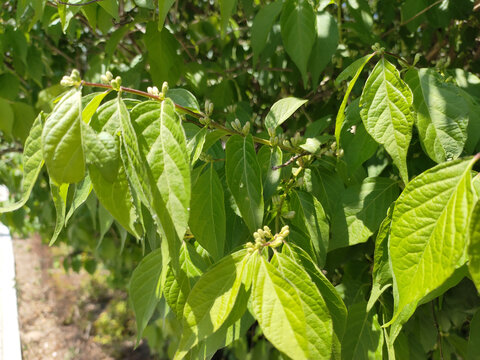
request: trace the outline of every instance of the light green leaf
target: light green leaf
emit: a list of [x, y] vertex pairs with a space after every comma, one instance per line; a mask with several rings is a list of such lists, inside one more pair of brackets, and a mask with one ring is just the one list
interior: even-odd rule
[[220, 9], [221, 31], [223, 38], [226, 34], [226, 30], [230, 20], [231, 15], [232, 16], [236, 9], [237, 4], [237, 0], [218, 0]]
[[188, 142], [187, 145], [187, 149], [190, 156], [191, 162], [192, 167], [199, 158], [203, 150], [203, 149], [208, 131], [206, 127], [205, 127], [199, 130]]
[[279, 100], [273, 104], [270, 110], [265, 119], [265, 128], [274, 130], [290, 117], [296, 110], [309, 100], [300, 99], [293, 97], [288, 97], [283, 99]]
[[53, 200], [56, 212], [56, 222], [53, 234], [49, 244], [51, 246], [55, 243], [59, 235], [65, 224], [66, 203], [67, 199], [69, 184], [62, 184], [58, 186], [51, 181], [50, 180], [50, 185], [51, 193]]
[[188, 109], [196, 112], [200, 112], [200, 107], [196, 98], [191, 92], [185, 89], [181, 88], [176, 88], [167, 90], [166, 97], [170, 98], [175, 104], [179, 105]]
[[206, 338], [219, 329], [228, 318], [234, 307], [240, 292], [245, 290], [242, 285], [242, 281], [244, 274], [248, 269], [248, 261], [249, 257], [246, 250], [241, 250], [223, 258], [207, 271], [197, 282], [192, 289], [185, 304], [184, 310], [183, 323], [184, 329], [179, 347], [175, 355], [175, 359], [182, 359], [188, 351], [200, 341]]
[[382, 330], [378, 321], [378, 316], [373, 312], [366, 312], [366, 301], [361, 301], [350, 306], [348, 310], [347, 325], [346, 332], [342, 341], [342, 359], [377, 360], [383, 360], [382, 350], [383, 344], [383, 337]]
[[291, 209], [295, 211], [295, 215], [291, 223], [301, 229], [305, 229], [308, 234], [311, 241], [316, 252], [318, 262], [321, 267], [324, 265], [329, 244], [329, 226], [324, 209], [319, 201], [309, 193], [302, 191], [292, 191], [290, 201]]
[[254, 147], [252, 136], [250, 135], [244, 138], [238, 135], [235, 135], [230, 137], [226, 144], [226, 175], [227, 183], [241, 214], [243, 219], [252, 233], [262, 226], [264, 206], [263, 197], [263, 189], [260, 168], [258, 164]]
[[74, 213], [76, 209], [77, 209], [86, 201], [92, 190], [92, 184], [88, 173], [85, 178], [79, 183], [75, 187], [75, 191], [70, 208], [65, 218], [65, 224], [67, 224], [69, 220]]
[[367, 312], [369, 312], [382, 293], [392, 285], [392, 274], [389, 263], [388, 242], [389, 237], [393, 212], [393, 204], [389, 209], [386, 217], [381, 224], [375, 241], [374, 262], [372, 277], [372, 288], [369, 300], [367, 306]]
[[330, 62], [333, 55], [337, 49], [339, 38], [338, 26], [334, 17], [327, 12], [317, 14], [316, 19], [316, 39], [309, 61], [309, 67], [312, 77], [312, 87], [314, 88], [318, 86], [321, 74], [325, 68]]
[[360, 100], [361, 116], [367, 131], [377, 142], [383, 145], [392, 158], [394, 163], [397, 167], [404, 182], [408, 184], [408, 174], [406, 160], [407, 153], [412, 134], [412, 129], [414, 118], [410, 108], [413, 101], [413, 96], [411, 90], [403, 81], [400, 77], [397, 69], [383, 57], [377, 64], [367, 80]]
[[475, 206], [471, 215], [470, 223], [469, 236], [470, 236], [468, 248], [469, 268], [470, 273], [473, 281], [480, 295], [480, 201], [477, 201]]
[[34, 110], [33, 106], [27, 104], [23, 102], [14, 102], [11, 104], [15, 117], [15, 121], [12, 128], [12, 133], [13, 137], [20, 140], [22, 144], [24, 144], [29, 134], [31, 128], [36, 117], [35, 115], [36, 113]]
[[84, 177], [85, 171], [85, 163], [82, 145], [81, 128], [81, 90], [74, 88], [67, 92], [56, 105], [53, 111], [47, 119], [44, 126], [42, 134], [42, 147], [43, 155], [50, 177], [56, 184], [73, 183], [80, 181]]
[[285, 255], [280, 253], [276, 252], [272, 259], [272, 263], [278, 271], [294, 288], [298, 295], [300, 302], [306, 321], [306, 339], [308, 342], [308, 358], [315, 359], [330, 359], [330, 355], [332, 350], [332, 320], [329, 311], [321, 294], [316, 286], [302, 266], [295, 262]]
[[158, 29], [160, 32], [163, 28], [166, 17], [170, 9], [173, 5], [175, 2], [175, 0], [158, 0], [158, 6], [159, 10], [158, 17]]
[[265, 47], [270, 32], [276, 19], [282, 10], [283, 4], [282, 0], [277, 0], [262, 7], [256, 15], [253, 21], [251, 32], [251, 44], [254, 57], [253, 59], [253, 63], [256, 64], [259, 56], [262, 51]]
[[460, 91], [454, 84], [445, 82], [439, 74], [433, 69], [412, 69], [405, 75], [405, 80], [413, 91], [414, 97], [413, 105], [417, 113], [416, 124], [418, 129], [421, 142], [424, 149], [430, 158], [438, 163], [458, 158], [462, 152], [467, 139], [467, 128], [469, 120], [469, 105], [465, 99], [461, 96]]
[[285, 50], [298, 68], [302, 76], [304, 87], [306, 88], [308, 82], [307, 69], [308, 60], [315, 42], [316, 34], [315, 24], [316, 20], [314, 11], [309, 1], [305, 0], [287, 0], [284, 4], [280, 20], [281, 26], [281, 34]]
[[157, 249], [152, 252], [143, 258], [132, 274], [128, 289], [130, 298], [135, 315], [137, 324], [137, 343], [138, 343], [149, 320], [153, 314], [155, 308], [161, 296], [162, 289], [160, 287], [161, 274], [163, 269], [162, 256], [161, 249]]
[[[277, 349], [293, 359], [308, 359], [311, 345], [307, 333], [307, 318], [302, 305], [302, 301], [299, 294], [293, 284], [282, 276], [282, 274], [261, 255], [255, 254], [256, 265], [253, 279], [252, 296], [252, 303], [254, 315], [258, 322], [265, 336]], [[329, 355], [325, 358], [329, 359]]]
[[477, 310], [472, 319], [470, 323], [469, 339], [467, 349], [467, 355], [466, 360], [480, 360], [480, 352], [478, 351], [480, 344], [480, 310]]
[[397, 182], [388, 178], [374, 177], [372, 178], [366, 178], [361, 184], [352, 186], [346, 189], [342, 197], [342, 207], [338, 207], [332, 218], [332, 241], [331, 239], [329, 250], [365, 242], [372, 235], [377, 231], [381, 223], [387, 214], [387, 211], [392, 202], [397, 198], [399, 189]]
[[[153, 206], [166, 232], [167, 230], [167, 222], [172, 221], [178, 238], [182, 239], [188, 224], [191, 191], [190, 168], [190, 161], [187, 149], [185, 134], [180, 119], [176, 113], [173, 102], [168, 98], [161, 102], [145, 102], [133, 107], [131, 117], [138, 135], [139, 149], [148, 165], [148, 175], [152, 184]], [[170, 216], [169, 220], [164, 216]]]
[[94, 165], [103, 177], [108, 181], [113, 183], [116, 180], [121, 162], [119, 151], [119, 138], [103, 131], [98, 134], [88, 126], [84, 126], [83, 131], [83, 143], [86, 155], [86, 160], [88, 165]]
[[397, 200], [393, 214], [389, 244], [389, 251], [394, 279], [394, 291], [397, 295], [394, 314], [390, 324], [398, 317], [403, 323], [412, 314], [420, 300], [444, 284], [466, 260], [467, 232], [469, 217], [474, 204], [474, 196], [471, 181], [471, 169], [478, 157], [442, 163], [426, 171], [411, 181]]
[[96, 94], [88, 103], [84, 108], [82, 112], [82, 119], [85, 123], [89, 123], [92, 117], [97, 110], [99, 106], [102, 101], [112, 90], [107, 90], [107, 91], [99, 93]]
[[97, 3], [110, 15], [116, 20], [118, 21], [119, 19], [119, 7], [118, 0], [104, 0]]
[[226, 218], [223, 188], [219, 178], [212, 164], [198, 179], [193, 188], [190, 209], [190, 218], [189, 222], [190, 228], [195, 238], [202, 247], [209, 252], [214, 259], [220, 259], [223, 255], [226, 233]]
[[335, 81], [337, 85], [342, 81], [348, 78], [353, 75], [353, 77], [348, 86], [345, 94], [336, 117], [335, 128], [335, 135], [337, 144], [340, 144], [340, 138], [341, 130], [343, 126], [343, 122], [345, 118], [345, 110], [348, 100], [348, 98], [356, 82], [362, 71], [365, 66], [376, 53], [375, 52], [365, 56], [357, 60], [348, 67], [339, 75]]
[[16, 210], [23, 206], [27, 201], [44, 163], [41, 146], [41, 136], [43, 124], [45, 120], [45, 116], [42, 111], [36, 119], [30, 131], [30, 133], [26, 140], [23, 155], [23, 190], [21, 199], [16, 203], [0, 207], [0, 213], [9, 212]]

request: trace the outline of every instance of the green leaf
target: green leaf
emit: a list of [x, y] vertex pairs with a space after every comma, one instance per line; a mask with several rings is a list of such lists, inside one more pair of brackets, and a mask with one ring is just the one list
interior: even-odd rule
[[388, 178], [374, 177], [372, 178], [366, 178], [361, 184], [352, 186], [346, 189], [342, 197], [342, 207], [338, 207], [332, 219], [332, 238], [329, 249], [332, 250], [341, 247], [348, 246], [364, 242], [377, 231], [381, 223], [387, 214], [387, 211], [392, 202], [398, 197], [398, 182]]
[[326, 171], [324, 168], [314, 167], [312, 170], [312, 194], [320, 201], [326, 212], [327, 216], [331, 219], [335, 213], [337, 208], [342, 204], [338, 201], [345, 189], [341, 178], [337, 172]]
[[327, 252], [329, 245], [329, 225], [323, 208], [320, 202], [309, 193], [302, 191], [292, 191], [290, 203], [292, 211], [295, 211], [295, 215], [291, 223], [301, 229], [305, 229], [315, 249], [319, 265], [322, 267], [325, 261]]
[[12, 102], [11, 106], [13, 110], [15, 118], [15, 121], [12, 128], [12, 133], [13, 137], [20, 140], [22, 144], [25, 142], [29, 134], [31, 128], [36, 118], [36, 112], [33, 107], [23, 102]]
[[360, 100], [361, 116], [367, 131], [377, 142], [383, 145], [392, 158], [394, 163], [397, 167], [404, 182], [408, 183], [408, 174], [406, 160], [407, 153], [412, 134], [412, 129], [414, 118], [410, 109], [413, 101], [413, 96], [411, 90], [403, 81], [400, 77], [397, 69], [388, 61], [382, 58], [377, 64], [367, 80]]
[[238, 135], [235, 135], [230, 137], [226, 144], [226, 175], [227, 183], [241, 214], [243, 219], [252, 233], [262, 227], [264, 206], [263, 197], [263, 189], [260, 168], [258, 164], [254, 147], [252, 136], [250, 135], [244, 138]]
[[162, 289], [160, 287], [161, 275], [163, 268], [161, 249], [157, 249], [152, 252], [143, 258], [132, 274], [128, 289], [130, 298], [135, 315], [137, 324], [137, 344], [142, 337], [143, 332], [148, 322], [153, 314], [155, 308], [161, 296]]
[[282, 150], [278, 147], [262, 146], [259, 151], [257, 155], [262, 174], [263, 190], [264, 199], [265, 203], [272, 197], [277, 190], [277, 187], [280, 181], [282, 172], [281, 168], [275, 170], [271, 169], [275, 166], [278, 166], [282, 164], [282, 160], [283, 156]]
[[386, 217], [380, 226], [375, 242], [374, 259], [374, 263], [372, 275], [372, 288], [369, 300], [367, 306], [367, 312], [369, 312], [382, 293], [392, 285], [392, 273], [389, 262], [388, 245], [388, 241], [390, 233], [391, 224], [393, 212], [393, 204], [389, 209]]
[[220, 9], [220, 15], [221, 33], [223, 37], [226, 35], [226, 30], [230, 20], [231, 15], [232, 16], [236, 9], [237, 4], [237, 0], [218, 0]]
[[342, 341], [342, 359], [353, 359], [366, 360], [375, 359], [382, 360], [383, 335], [377, 316], [374, 312], [367, 312], [366, 307], [367, 305], [365, 301], [361, 301], [350, 306], [348, 312], [346, 332]]
[[190, 91], [180, 88], [175, 89], [169, 89], [167, 92], [166, 97], [170, 98], [174, 103], [181, 106], [196, 112], [200, 112], [200, 107], [196, 98]]
[[262, 7], [256, 15], [253, 21], [251, 32], [251, 44], [254, 57], [253, 63], [256, 64], [259, 56], [262, 51], [265, 47], [270, 32], [276, 19], [282, 10], [283, 4], [282, 0], [277, 0]]
[[205, 339], [219, 329], [227, 319], [232, 311], [236, 302], [237, 297], [243, 288], [242, 281], [249, 267], [247, 266], [249, 257], [246, 250], [241, 250], [223, 258], [207, 271], [197, 282], [192, 289], [185, 304], [184, 310], [183, 323], [184, 329], [179, 347], [175, 355], [175, 359], [182, 359], [187, 352], [201, 340]]
[[340, 144], [340, 137], [341, 131], [345, 117], [345, 110], [348, 100], [348, 98], [356, 82], [362, 71], [365, 66], [376, 53], [375, 52], [365, 56], [357, 60], [348, 67], [339, 75], [335, 81], [337, 85], [342, 81], [348, 78], [353, 75], [352, 79], [348, 85], [347, 89], [337, 114], [335, 126], [335, 135], [337, 144]]
[[467, 355], [466, 360], [480, 360], [480, 354], [478, 350], [480, 343], [480, 310], [477, 310], [472, 319], [470, 323], [469, 339], [467, 349]]
[[394, 314], [390, 324], [401, 314], [400, 321], [405, 321], [412, 314], [420, 300], [444, 284], [466, 260], [467, 232], [469, 217], [474, 204], [474, 196], [471, 181], [471, 169], [478, 157], [440, 164], [419, 175], [408, 184], [396, 202], [392, 220], [389, 248], [392, 269], [394, 276], [394, 290], [397, 294]]
[[7, 100], [0, 98], [0, 130], [5, 136], [10, 137], [12, 136], [12, 132], [14, 121], [14, 112], [10, 104]]
[[75, 191], [70, 208], [65, 218], [65, 224], [67, 224], [69, 220], [74, 213], [76, 209], [77, 209], [86, 201], [92, 190], [92, 183], [88, 174], [80, 183], [75, 185]]
[[158, 17], [158, 31], [162, 31], [166, 17], [169, 11], [175, 2], [175, 0], [158, 0], [158, 6], [159, 10]]
[[44, 162], [41, 149], [41, 136], [43, 124], [45, 120], [45, 116], [42, 111], [36, 119], [30, 131], [30, 133], [26, 140], [23, 155], [23, 190], [21, 199], [16, 203], [0, 207], [0, 213], [9, 212], [16, 210], [23, 206], [27, 201], [30, 196], [34, 185], [38, 177]]
[[333, 55], [337, 49], [339, 38], [338, 26], [334, 17], [327, 12], [317, 14], [316, 19], [316, 39], [309, 61], [309, 68], [311, 69], [312, 81], [312, 87], [314, 88], [318, 86], [321, 74], [325, 68], [330, 62]]
[[[302, 266], [295, 262], [285, 255], [277, 252], [272, 259], [272, 263], [278, 271], [290, 284], [295, 290], [300, 300], [300, 304], [306, 320], [305, 329], [306, 327], [306, 339], [308, 342], [308, 358], [315, 359], [330, 359], [330, 354], [332, 350], [332, 320], [327, 306], [321, 294], [316, 286]], [[273, 329], [269, 328], [269, 332]], [[276, 314], [271, 315], [276, 316]]]
[[265, 119], [265, 128], [274, 130], [290, 117], [297, 109], [309, 100], [300, 99], [293, 97], [288, 97], [283, 99], [279, 100], [273, 104], [270, 110]]
[[461, 96], [460, 91], [454, 84], [445, 82], [439, 74], [433, 69], [412, 69], [405, 75], [405, 80], [413, 91], [414, 97], [413, 105], [417, 113], [416, 124], [419, 132], [420, 140], [425, 151], [431, 159], [438, 163], [458, 158], [462, 152], [467, 139], [467, 128], [469, 120], [469, 105], [465, 99]]
[[51, 193], [54, 203], [56, 211], [56, 222], [54, 231], [51, 239], [49, 245], [52, 246], [56, 241], [59, 235], [65, 224], [66, 203], [68, 192], [69, 184], [62, 184], [58, 186], [50, 180], [50, 185]]
[[199, 131], [188, 141], [187, 145], [187, 149], [190, 156], [192, 167], [199, 158], [203, 150], [203, 149], [208, 133], [206, 126]]
[[50, 177], [56, 184], [73, 183], [80, 181], [84, 177], [85, 171], [85, 163], [82, 145], [81, 128], [81, 90], [73, 88], [67, 93], [62, 98], [56, 105], [53, 111], [47, 119], [44, 126], [42, 134], [42, 147], [43, 155]]
[[[139, 149], [147, 163], [150, 181], [153, 187], [152, 192], [154, 197], [153, 206], [162, 224], [166, 227], [168, 222], [172, 220], [178, 238], [182, 239], [188, 224], [191, 191], [190, 168], [190, 161], [186, 143], [185, 134], [180, 119], [176, 113], [173, 102], [168, 98], [161, 102], [144, 102], [134, 107], [131, 114], [135, 129], [138, 135]], [[171, 220], [165, 217], [165, 210]]]
[[309, 1], [305, 0], [287, 0], [284, 4], [280, 20], [281, 26], [281, 34], [285, 50], [298, 68], [302, 76], [304, 87], [306, 87], [308, 82], [307, 69], [308, 60], [313, 47], [315, 43], [316, 33], [315, 24], [316, 20], [314, 11]]
[[214, 259], [222, 258], [226, 236], [226, 218], [223, 188], [219, 178], [212, 164], [199, 178], [192, 189], [192, 195], [190, 209], [190, 217], [189, 224], [191, 230], [199, 244], [211, 254]]
[[471, 215], [469, 233], [470, 238], [468, 247], [469, 269], [472, 279], [475, 284], [478, 291], [480, 294], [480, 201], [477, 201], [475, 206]]
[[107, 90], [107, 91], [99, 93], [96, 94], [88, 103], [84, 108], [82, 112], [82, 119], [85, 123], [89, 123], [92, 117], [97, 110], [99, 106], [102, 101], [112, 90]]

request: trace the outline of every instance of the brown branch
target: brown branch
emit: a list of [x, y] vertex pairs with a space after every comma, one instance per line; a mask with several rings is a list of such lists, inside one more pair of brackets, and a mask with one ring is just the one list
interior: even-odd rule
[[302, 152], [304, 153], [297, 154], [291, 157], [289, 160], [282, 164], [275, 166], [272, 167], [272, 170], [277, 170], [281, 168], [289, 166], [291, 164], [298, 159], [302, 157], [311, 154], [307, 152]]
[[[423, 14], [428, 11], [435, 6], [438, 5], [444, 1], [442, 0], [437, 0], [437, 1], [430, 5], [425, 8], [410, 18], [400, 24], [398, 27], [400, 27], [404, 26], [408, 24]], [[396, 29], [394, 27], [389, 30], [381, 35], [381, 38], [383, 38], [388, 35]]]
[[83, 6], [91, 4], [102, 1], [104, 0], [92, 0], [82, 3], [73, 3], [65, 2], [58, 0], [55, 1], [59, 4], [70, 6]]

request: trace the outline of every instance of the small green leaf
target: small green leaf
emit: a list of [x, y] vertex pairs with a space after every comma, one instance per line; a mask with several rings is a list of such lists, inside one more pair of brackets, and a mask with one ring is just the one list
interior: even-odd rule
[[250, 135], [244, 138], [238, 135], [235, 135], [230, 137], [226, 144], [226, 175], [227, 183], [243, 218], [252, 233], [262, 226], [264, 206], [263, 197], [263, 189], [260, 168], [258, 164], [254, 147], [252, 136]]
[[163, 28], [166, 17], [170, 9], [173, 5], [175, 2], [175, 0], [158, 0], [158, 6], [159, 10], [158, 17], [158, 29], [160, 32]]
[[467, 140], [467, 128], [469, 120], [469, 105], [465, 99], [461, 95], [460, 91], [454, 84], [445, 82], [439, 74], [433, 69], [412, 69], [407, 72], [405, 80], [413, 91], [414, 97], [413, 105], [417, 113], [416, 123], [422, 145], [429, 157], [438, 163], [458, 158], [461, 154]]
[[65, 224], [66, 203], [69, 185], [70, 184], [62, 184], [58, 186], [51, 181], [50, 184], [51, 193], [54, 203], [56, 211], [56, 222], [54, 231], [51, 239], [49, 245], [52, 246], [56, 241], [59, 235]]
[[407, 153], [411, 138], [414, 119], [411, 109], [413, 98], [411, 90], [403, 81], [400, 77], [397, 69], [383, 57], [377, 64], [367, 80], [360, 100], [361, 116], [367, 131], [377, 142], [383, 145], [392, 158], [394, 163], [397, 167], [404, 182], [408, 184], [408, 174], [406, 160]]
[[470, 221], [470, 233], [469, 231], [470, 241], [468, 247], [469, 266], [469, 270], [473, 281], [480, 295], [480, 201], [477, 201], [472, 213]]
[[281, 26], [281, 33], [284, 46], [287, 53], [299, 69], [302, 76], [304, 87], [306, 88], [308, 81], [307, 70], [307, 66], [310, 54], [315, 43], [316, 33], [315, 27], [316, 23], [315, 13], [309, 1], [305, 0], [287, 0], [284, 4], [280, 20]]
[[185, 304], [184, 311], [184, 329], [179, 347], [175, 355], [175, 359], [182, 359], [188, 351], [200, 341], [208, 337], [220, 328], [227, 319], [232, 311], [236, 302], [238, 296], [242, 289], [242, 281], [245, 273], [248, 269], [248, 261], [249, 257], [246, 250], [241, 250], [223, 258], [212, 267], [200, 278], [192, 289]]
[[293, 97], [288, 97], [277, 101], [271, 108], [265, 119], [265, 129], [275, 129], [279, 126], [291, 116], [297, 109], [309, 100], [300, 99]]
[[466, 360], [480, 360], [480, 354], [478, 350], [480, 345], [480, 310], [477, 310], [470, 322], [470, 327], [468, 344], [467, 349], [467, 355]]
[[257, 154], [259, 164], [261, 168], [263, 185], [263, 192], [265, 204], [273, 196], [276, 191], [281, 178], [282, 169], [281, 168], [273, 170], [273, 167], [281, 165], [283, 156], [282, 150], [278, 147], [262, 146]]
[[65, 224], [67, 224], [69, 220], [76, 210], [86, 201], [92, 190], [92, 184], [88, 173], [87, 176], [79, 183], [75, 187], [75, 191], [70, 208], [65, 218]]
[[357, 60], [343, 71], [337, 78], [335, 81], [337, 84], [353, 75], [353, 77], [348, 86], [345, 94], [336, 117], [335, 128], [335, 135], [337, 144], [340, 144], [340, 137], [341, 131], [345, 117], [345, 110], [348, 100], [348, 98], [356, 82], [362, 71], [365, 66], [376, 53], [372, 53], [361, 58]]
[[223, 255], [226, 233], [226, 218], [223, 188], [217, 173], [212, 165], [199, 177], [192, 190], [192, 195], [190, 209], [190, 217], [189, 224], [191, 230], [199, 244], [211, 254], [214, 259], [220, 259]]
[[137, 344], [142, 337], [143, 332], [149, 320], [153, 314], [155, 308], [161, 296], [162, 289], [160, 287], [161, 274], [163, 269], [161, 249], [156, 249], [142, 259], [142, 260], [133, 272], [128, 289], [130, 298], [135, 314], [137, 325]]
[[5, 136], [10, 137], [12, 136], [12, 132], [14, 121], [14, 112], [10, 104], [7, 100], [0, 98], [0, 130]]
[[27, 201], [30, 195], [44, 163], [41, 146], [41, 136], [43, 124], [46, 116], [41, 112], [36, 119], [30, 131], [30, 133], [26, 140], [23, 155], [23, 190], [21, 199], [16, 203], [0, 207], [0, 213], [9, 212], [16, 210], [23, 206]]
[[283, 6], [283, 2], [281, 0], [277, 0], [262, 7], [256, 15], [253, 21], [251, 33], [251, 43], [252, 49], [254, 56], [253, 63], [256, 64], [259, 56], [263, 49], [264, 49], [267, 42], [268, 36], [272, 28], [274, 23], [281, 11]]
[[112, 90], [107, 90], [107, 91], [99, 93], [96, 94], [88, 103], [84, 108], [82, 112], [82, 119], [87, 125], [94, 114], [97, 110], [99, 106], [102, 101]]
[[187, 146], [187, 150], [190, 155], [190, 156], [192, 167], [195, 163], [199, 158], [203, 150], [203, 149], [208, 132], [207, 128], [202, 128], [188, 141]]
[[62, 98], [56, 105], [53, 111], [47, 119], [44, 126], [42, 136], [42, 147], [43, 155], [50, 177], [56, 184], [73, 183], [80, 181], [84, 177], [85, 171], [85, 163], [82, 145], [81, 128], [81, 90], [73, 88], [67, 93]]
[[226, 30], [230, 20], [231, 15], [232, 16], [236, 9], [237, 4], [237, 0], [218, 0], [220, 8], [220, 13], [221, 33], [223, 37], [226, 35]]
[[389, 251], [394, 279], [394, 290], [397, 294], [395, 310], [391, 324], [401, 314], [400, 318], [404, 322], [412, 314], [420, 300], [439, 287], [454, 274], [455, 270], [466, 262], [467, 232], [469, 217], [474, 205], [474, 197], [471, 178], [471, 169], [478, 157], [439, 164], [419, 175], [408, 184], [396, 202], [393, 215], [389, 243]]
[[175, 104], [179, 105], [188, 109], [196, 112], [200, 112], [200, 107], [196, 98], [191, 92], [185, 89], [181, 88], [175, 88], [167, 90], [166, 97], [170, 98]]

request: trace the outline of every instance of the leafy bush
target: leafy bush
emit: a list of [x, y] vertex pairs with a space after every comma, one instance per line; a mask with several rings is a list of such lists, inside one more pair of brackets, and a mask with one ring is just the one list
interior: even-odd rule
[[[14, 74], [4, 81], [18, 88], [18, 99], [5, 91], [2, 143], [23, 142], [23, 191], [17, 202], [0, 209], [6, 213], [24, 207], [45, 167], [57, 217], [50, 244], [69, 238], [78, 249], [87, 249], [97, 261], [105, 261], [123, 282], [129, 281], [130, 300], [136, 315], [138, 338], [145, 332], [159, 352], [170, 358], [211, 358], [220, 348], [229, 347], [222, 355], [289, 357], [294, 359], [433, 358], [474, 358], [478, 342], [480, 274], [480, 180], [477, 174], [480, 144], [480, 52], [473, 50], [478, 37], [478, 4], [468, 1], [335, 1], [279, 0], [266, 4], [249, 1], [219, 1], [218, 5], [197, 1], [131, 1], [105, 0], [68, 6], [58, 1], [55, 7], [17, 2], [15, 19], [3, 23], [4, 66]], [[16, 107], [39, 113], [31, 127], [17, 116]], [[59, 82], [66, 88], [45, 85], [73, 66], [78, 68]], [[11, 185], [18, 184], [9, 173], [2, 170]], [[3, 18], [14, 5], [5, 4]], [[158, 339], [170, 342], [168, 349]]]

